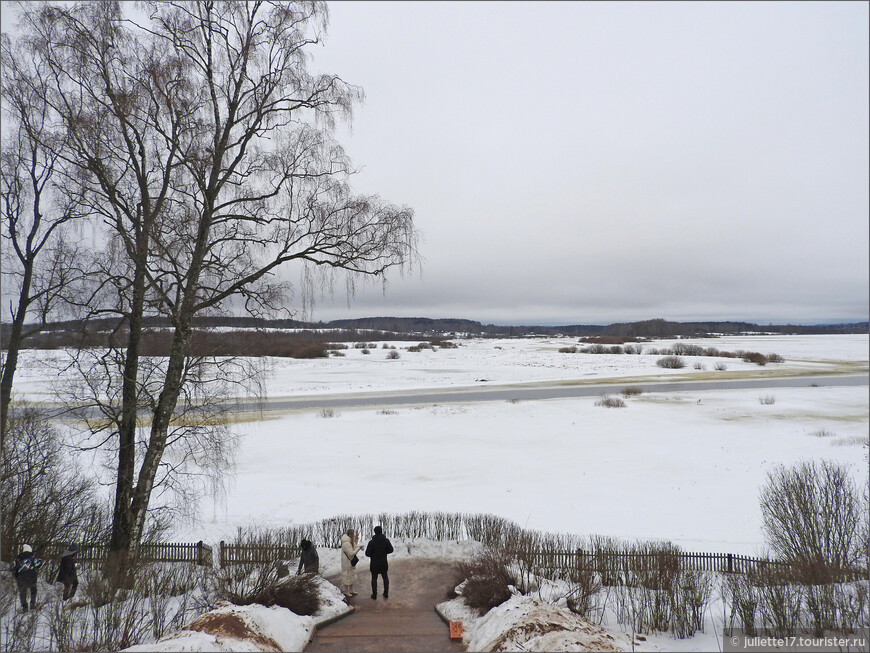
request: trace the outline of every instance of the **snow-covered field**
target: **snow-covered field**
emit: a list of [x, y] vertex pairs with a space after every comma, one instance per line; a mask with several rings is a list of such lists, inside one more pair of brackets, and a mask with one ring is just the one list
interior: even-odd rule
[[[597, 397], [535, 401], [510, 401], [335, 410], [332, 418], [315, 409], [265, 413], [263, 418], [232, 425], [242, 439], [234, 471], [227, 475], [226, 499], [202, 502], [199, 523], [185, 525], [176, 537], [214, 542], [231, 537], [237, 526], [255, 524], [278, 526], [310, 522], [340, 514], [427, 511], [494, 513], [536, 530], [671, 540], [688, 550], [757, 554], [762, 548], [757, 493], [770, 467], [806, 459], [826, 458], [850, 464], [861, 482], [867, 476], [868, 387], [829, 387], [822, 377], [807, 379], [806, 387], [645, 394], [627, 399], [625, 409], [596, 406]], [[632, 383], [689, 378], [709, 379], [774, 374], [868, 372], [868, 335], [833, 336], [739, 336], [678, 341], [726, 351], [755, 351], [780, 354], [786, 361], [762, 367], [733, 358], [685, 357], [686, 368], [672, 371], [655, 366], [658, 355], [560, 353], [558, 349], [578, 344], [575, 338], [480, 339], [458, 340], [459, 347], [408, 352], [408, 342], [392, 342], [401, 358], [390, 361], [381, 341], [367, 354], [351, 345], [341, 357], [307, 360], [270, 358], [261, 361], [269, 397], [492, 386], [545, 381], [613, 382], [612, 393]], [[63, 356], [59, 352], [27, 352], [16, 391], [37, 400], [50, 398], [52, 378], [35, 360]], [[645, 351], [672, 346], [677, 340], [658, 340], [643, 344]], [[728, 369], [715, 371], [716, 362]]]
[[[460, 347], [407, 352], [408, 343], [393, 342], [401, 358], [389, 361], [380, 341], [367, 355], [354, 347], [342, 351], [346, 356], [312, 360], [269, 359], [262, 362], [270, 398], [306, 395], [404, 391], [415, 389], [478, 387], [536, 382], [567, 381], [613, 383], [613, 394], [626, 385], [665, 379], [817, 374], [801, 388], [708, 390], [647, 394], [627, 398], [624, 409], [596, 406], [597, 397], [535, 401], [502, 401], [348, 409], [265, 412], [262, 419], [232, 424], [242, 441], [223, 501], [204, 500], [197, 523], [180, 526], [175, 539], [215, 541], [231, 538], [237, 526], [302, 524], [337, 515], [423, 511], [494, 513], [528, 528], [552, 532], [670, 540], [689, 550], [758, 554], [764, 552], [757, 496], [769, 468], [808, 459], [829, 459], [848, 464], [861, 484], [868, 473], [868, 386], [842, 387], [826, 386], [825, 373], [868, 373], [868, 335], [836, 336], [753, 336], [681, 341], [726, 351], [746, 350], [781, 354], [786, 362], [762, 367], [733, 358], [687, 358], [683, 370], [665, 370], [654, 365], [659, 356], [563, 353], [558, 350], [578, 343], [574, 338], [459, 341]], [[468, 621], [467, 641], [482, 647], [519, 621], [546, 617], [547, 607], [532, 597], [516, 597], [483, 619]], [[300, 617], [292, 624], [273, 610], [255, 614], [246, 608], [245, 619], [287, 643], [306, 640], [313, 622]], [[17, 394], [50, 401], [52, 381], [38, 360], [62, 354], [27, 352]], [[715, 632], [722, 624], [709, 619], [707, 634], [676, 641], [668, 635], [649, 637], [639, 650], [709, 650], [721, 647]], [[185, 635], [189, 641], [162, 644], [162, 650], [194, 650], [211, 645], [203, 635]], [[329, 573], [334, 543], [319, 543], [324, 574]], [[416, 545], [415, 555], [438, 556], [438, 542]], [[615, 624], [610, 625], [617, 646], [631, 645]], [[576, 650], [571, 643], [550, 641], [545, 650]], [[663, 349], [675, 341], [655, 341], [643, 347]], [[717, 361], [728, 369], [715, 371]]]
[[[827, 458], [851, 464], [859, 480], [867, 475], [868, 387], [825, 387], [823, 379], [808, 379], [807, 387], [648, 394], [626, 399], [626, 408], [612, 409], [596, 406], [596, 398], [336, 410], [332, 418], [316, 410], [289, 412], [260, 421], [235, 425], [243, 440], [225, 503], [203, 505], [203, 520], [188, 533], [192, 539], [221, 540], [236, 524], [257, 523], [273, 525], [304, 523], [339, 514], [417, 511], [491, 512], [536, 530], [671, 540], [689, 550], [756, 554], [762, 549], [757, 493], [770, 467], [806, 459]], [[346, 357], [306, 361], [275, 359], [268, 385], [271, 397], [320, 392], [337, 393], [577, 379], [627, 381], [724, 374], [867, 369], [868, 336], [736, 337], [687, 341], [728, 351], [741, 350], [779, 353], [787, 362], [763, 367], [733, 359], [687, 359], [683, 371], [655, 367], [655, 355], [565, 354], [557, 350], [577, 342], [573, 339], [471, 340], [456, 349], [402, 351], [399, 360], [387, 360], [385, 349], [344, 350]], [[717, 360], [726, 363], [726, 372], [713, 372]], [[646, 346], [666, 347], [673, 342], [657, 341]], [[694, 370], [694, 362], [701, 362], [706, 370]], [[775, 404], [760, 403], [771, 396]]]

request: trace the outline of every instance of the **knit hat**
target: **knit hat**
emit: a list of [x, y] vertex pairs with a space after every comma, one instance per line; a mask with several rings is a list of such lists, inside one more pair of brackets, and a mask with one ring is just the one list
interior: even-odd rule
[[375, 526], [374, 531], [375, 534], [378, 535], [382, 534], [382, 527], [380, 526]]
[[22, 547], [21, 552], [24, 553], [28, 553], [32, 552], [32, 547], [28, 544], [24, 544]]
[[79, 545], [76, 543], [72, 543], [68, 546], [67, 551], [67, 553], [71, 553], [69, 554], [76, 553], [79, 549]]

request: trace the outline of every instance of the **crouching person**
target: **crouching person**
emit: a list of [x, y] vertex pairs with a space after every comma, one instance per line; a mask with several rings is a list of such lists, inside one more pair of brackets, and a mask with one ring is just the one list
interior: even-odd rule
[[316, 574], [319, 572], [319, 557], [316, 548], [311, 541], [302, 538], [300, 545], [301, 549], [301, 553], [297, 576], [303, 573]]
[[67, 600], [73, 598], [76, 592], [78, 586], [77, 571], [77, 566], [75, 561], [75, 557], [79, 549], [79, 545], [73, 542], [62, 555], [60, 560], [59, 569], [56, 581], [64, 584], [63, 596], [63, 600]]

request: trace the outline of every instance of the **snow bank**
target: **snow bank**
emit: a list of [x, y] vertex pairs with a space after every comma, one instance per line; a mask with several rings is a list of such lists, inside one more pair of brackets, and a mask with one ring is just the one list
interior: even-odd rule
[[634, 650], [629, 636], [597, 626], [583, 618], [537, 597], [514, 594], [508, 601], [492, 609], [485, 615], [479, 616], [465, 605], [461, 597], [438, 605], [438, 609], [447, 620], [463, 622], [463, 641], [469, 651], [608, 651], [645, 650], [639, 641], [635, 642]]
[[300, 616], [285, 608], [276, 606], [268, 607], [256, 604], [245, 606], [238, 606], [226, 603], [202, 615], [183, 628], [163, 638], [159, 642], [134, 646], [123, 650], [132, 652], [209, 651], [302, 651], [309, 641], [316, 625], [353, 610], [343, 601], [339, 589], [321, 577], [317, 577], [322, 605], [314, 616]]

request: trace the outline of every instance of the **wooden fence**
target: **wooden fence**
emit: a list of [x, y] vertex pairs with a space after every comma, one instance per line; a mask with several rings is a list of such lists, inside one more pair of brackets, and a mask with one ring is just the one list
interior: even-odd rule
[[[610, 551], [597, 552], [578, 549], [574, 551], [542, 552], [511, 552], [534, 569], [539, 569], [560, 576], [567, 576], [571, 571], [579, 569], [591, 569], [603, 575], [613, 575], [621, 570], [648, 571], [660, 570], [677, 571], [700, 571], [722, 573], [745, 573], [790, 568], [790, 563], [765, 558], [726, 553], [676, 552], [655, 552], [645, 553]], [[838, 571], [837, 576], [846, 579], [868, 579], [868, 569], [846, 569]]]
[[298, 546], [288, 545], [269, 545], [231, 544], [221, 541], [219, 545], [218, 565], [221, 569], [230, 565], [248, 563], [265, 563], [280, 560], [290, 560], [300, 557], [301, 550]]
[[[591, 551], [577, 549], [573, 551], [539, 551], [507, 552], [535, 571], [542, 571], [557, 577], [566, 577], [577, 569], [592, 569], [603, 576], [612, 577], [622, 570], [641, 571], [700, 571], [722, 573], [745, 573], [762, 571], [768, 569], [790, 567], [788, 563], [763, 558], [727, 553], [671, 552], [651, 552]], [[211, 566], [215, 563], [220, 568], [238, 564], [252, 563], [257, 564], [298, 559], [301, 552], [297, 545], [236, 544], [220, 541], [215, 562], [211, 546], [200, 541], [195, 543], [176, 543], [142, 544], [139, 548], [139, 560], [146, 562], [182, 562]], [[105, 562], [109, 548], [104, 545], [81, 544], [76, 561], [83, 566], [97, 566]], [[66, 548], [65, 544], [48, 544], [35, 553], [45, 561], [58, 560]], [[844, 579], [868, 579], [868, 571], [864, 569], [841, 570], [837, 575]]]
[[[212, 547], [202, 541], [194, 543], [171, 543], [141, 544], [138, 548], [138, 560], [142, 562], [185, 562], [199, 565], [212, 566], [213, 562], [213, 556]], [[80, 566], [93, 567], [102, 565], [108, 555], [108, 545], [81, 544], [75, 560]], [[66, 544], [51, 543], [40, 548], [34, 553], [46, 562], [58, 561], [67, 548]], [[12, 549], [18, 551], [19, 546]]]

